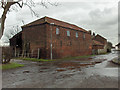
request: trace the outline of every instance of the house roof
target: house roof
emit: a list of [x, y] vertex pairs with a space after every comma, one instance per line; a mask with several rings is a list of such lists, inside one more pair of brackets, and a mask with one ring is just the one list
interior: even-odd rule
[[22, 33], [22, 31], [21, 31], [9, 39], [10, 40], [13, 38], [17, 37], [18, 35]]
[[104, 46], [101, 42], [94, 40], [93, 41], [93, 45], [97, 45]]
[[120, 44], [119, 42], [116, 46], [119, 46]]
[[107, 39], [98, 34], [94, 37], [100, 37], [106, 40], [107, 40]]
[[30, 27], [28, 26], [38, 25], [44, 23], [50, 23], [48, 24], [53, 23], [55, 24], [53, 25], [56, 25], [69, 28], [72, 29], [78, 30], [88, 33], [90, 33], [84, 29], [77, 26], [73, 24], [68, 23], [63, 21], [58, 20], [48, 17], [46, 17], [46, 16], [42, 18], [32, 22], [21, 27]]

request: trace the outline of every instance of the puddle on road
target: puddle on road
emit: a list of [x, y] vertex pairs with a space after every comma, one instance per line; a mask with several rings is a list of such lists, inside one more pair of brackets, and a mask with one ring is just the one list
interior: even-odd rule
[[118, 77], [118, 67], [116, 65], [112, 65], [114, 64], [110, 62], [110, 59], [107, 60], [101, 63], [95, 65], [94, 67], [87, 68], [83, 71], [88, 75], [93, 75], [94, 74], [102, 76], [116, 77]]
[[76, 62], [78, 63], [74, 62], [64, 62], [62, 63], [58, 63], [57, 66], [61, 68], [68, 68], [66, 67], [73, 69], [80, 68], [82, 66], [93, 65], [93, 63], [80, 63]]
[[114, 77], [118, 77], [118, 68], [87, 68], [89, 69], [85, 69], [85, 73], [88, 75], [94, 75], [92, 74], [103, 76], [107, 76]]
[[39, 68], [42, 69], [50, 69], [47, 67], [41, 67], [43, 68]]
[[63, 71], [67, 71], [64, 69], [58, 69], [56, 71], [60, 72]]

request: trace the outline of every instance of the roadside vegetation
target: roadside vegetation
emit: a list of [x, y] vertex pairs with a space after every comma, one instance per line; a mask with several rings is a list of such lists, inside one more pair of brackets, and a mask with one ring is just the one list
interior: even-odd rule
[[25, 58], [19, 57], [21, 58], [14, 58], [17, 59], [29, 61], [37, 61], [35, 62], [44, 61], [54, 61], [56, 60], [44, 59], [30, 58]]
[[72, 57], [68, 57], [60, 59], [52, 59], [54, 60], [47, 59], [43, 59], [31, 58], [25, 58], [19, 57], [21, 58], [14, 58], [17, 59], [29, 61], [33, 61], [40, 62], [40, 61], [47, 62], [51, 61], [64, 60], [71, 60], [75, 59], [76, 60], [82, 58], [88, 58], [96, 55], [89, 55], [87, 56], [82, 56]]
[[75, 60], [83, 58], [89, 58], [93, 56], [96, 56], [94, 55], [89, 55], [85, 56], [80, 56], [72, 57], [68, 57], [60, 59], [61, 60], [71, 60], [75, 59]]
[[19, 67], [23, 67], [24, 65], [23, 64], [13, 63], [10, 63], [6, 64], [0, 65], [0, 69], [4, 70], [8, 69], [11, 69]]

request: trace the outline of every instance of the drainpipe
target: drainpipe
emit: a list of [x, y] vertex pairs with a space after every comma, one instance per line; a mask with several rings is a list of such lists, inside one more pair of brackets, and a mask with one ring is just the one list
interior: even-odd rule
[[51, 36], [50, 34], [51, 38], [51, 44], [50, 45], [51, 51], [50, 55], [52, 61], [53, 58], [52, 53], [52, 27], [54, 24], [55, 23], [50, 23], [51, 31]]

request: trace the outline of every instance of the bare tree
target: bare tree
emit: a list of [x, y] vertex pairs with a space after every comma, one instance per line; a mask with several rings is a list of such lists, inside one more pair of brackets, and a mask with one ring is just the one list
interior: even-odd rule
[[4, 35], [6, 38], [5, 42], [3, 43], [9, 43], [9, 39], [13, 37], [15, 35], [21, 31], [20, 27], [17, 25], [18, 26], [14, 26], [9, 29], [9, 32], [4, 33]]
[[12, 11], [10, 11], [11, 6], [15, 6], [16, 7], [11, 9], [16, 10], [16, 8], [19, 8], [17, 7], [22, 8], [23, 8], [24, 5], [29, 7], [30, 11], [31, 11], [31, 15], [33, 15], [37, 17], [38, 17], [38, 14], [33, 10], [33, 6], [34, 7], [37, 5], [41, 5], [45, 7], [46, 8], [48, 8], [48, 4], [56, 6], [58, 6], [58, 3], [52, 3], [47, 0], [41, 0], [41, 2], [40, 3], [36, 3], [32, 0], [2, 0], [0, 3], [0, 8], [4, 9], [3, 10], [3, 12], [1, 18], [2, 19], [1, 22], [1, 27], [2, 35], [0, 37], [1, 38], [3, 34], [4, 30], [5, 22], [7, 13]]

